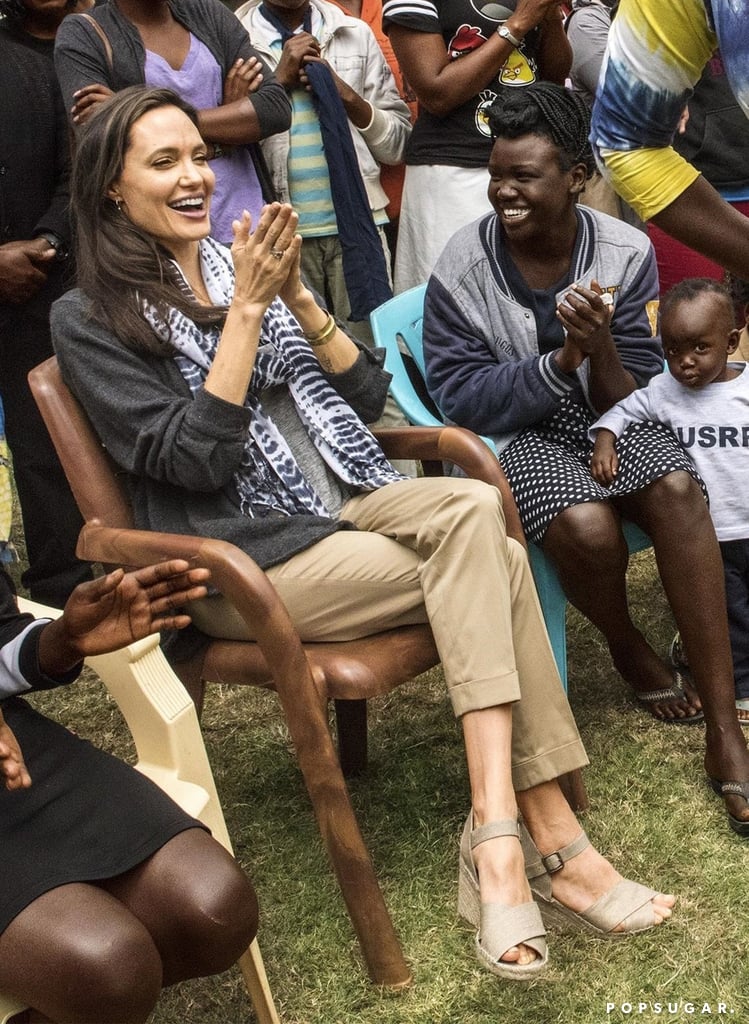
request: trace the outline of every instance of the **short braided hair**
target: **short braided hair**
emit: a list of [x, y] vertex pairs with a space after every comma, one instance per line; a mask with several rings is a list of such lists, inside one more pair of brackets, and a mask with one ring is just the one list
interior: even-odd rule
[[538, 81], [524, 87], [514, 88], [504, 87], [488, 111], [488, 122], [493, 138], [514, 139], [526, 134], [536, 134], [547, 138], [560, 150], [560, 165], [564, 171], [581, 162], [585, 166], [589, 177], [595, 169], [595, 163], [589, 140], [590, 120], [587, 106], [578, 95], [563, 87], [550, 82]]
[[729, 313], [733, 315], [734, 305], [731, 293], [725, 285], [714, 279], [705, 277], [699, 278], [685, 278], [672, 286], [659, 301], [659, 313], [661, 318], [675, 306], [682, 302], [690, 302], [702, 295], [709, 294], [715, 295], [724, 305]]

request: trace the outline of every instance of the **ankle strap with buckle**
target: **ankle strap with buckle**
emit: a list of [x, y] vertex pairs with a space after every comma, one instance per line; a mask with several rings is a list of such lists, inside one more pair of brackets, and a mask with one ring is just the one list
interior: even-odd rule
[[584, 830], [571, 842], [558, 850], [544, 856], [541, 855], [527, 830], [527, 827], [523, 826], [521, 832], [526, 865], [526, 876], [531, 881], [560, 871], [566, 863], [582, 852], [589, 844], [589, 840]]

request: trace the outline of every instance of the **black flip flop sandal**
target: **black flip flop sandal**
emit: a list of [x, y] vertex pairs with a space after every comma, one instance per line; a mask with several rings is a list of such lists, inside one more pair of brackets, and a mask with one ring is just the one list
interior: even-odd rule
[[667, 700], [676, 699], [689, 701], [683, 685], [684, 680], [682, 674], [674, 667], [673, 672], [674, 682], [670, 688], [643, 692], [635, 692], [636, 699], [645, 707], [656, 721], [666, 724], [687, 725], [696, 724], [704, 721], [704, 714], [701, 710], [695, 715], [684, 717], [668, 718], [659, 716], [654, 713], [650, 705]]
[[[709, 782], [714, 792], [721, 797], [732, 794], [742, 797], [749, 806], [749, 782], [739, 782], [731, 781], [723, 782], [715, 778], [709, 777]], [[749, 837], [749, 819], [747, 821], [735, 818], [727, 812], [730, 827], [738, 835], [744, 837]]]

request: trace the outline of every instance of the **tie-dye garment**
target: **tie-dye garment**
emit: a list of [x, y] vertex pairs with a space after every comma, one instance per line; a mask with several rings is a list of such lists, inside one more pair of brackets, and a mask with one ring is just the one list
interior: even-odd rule
[[749, 0], [622, 0], [611, 30], [594, 109], [591, 139], [600, 164], [617, 191], [646, 220], [667, 206], [697, 178], [699, 173], [670, 147], [680, 116], [714, 48], [719, 47], [729, 82], [745, 113], [749, 116]]

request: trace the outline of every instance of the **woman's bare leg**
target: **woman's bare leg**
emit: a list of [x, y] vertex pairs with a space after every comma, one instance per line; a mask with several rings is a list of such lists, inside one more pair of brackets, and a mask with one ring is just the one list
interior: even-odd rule
[[[518, 811], [511, 774], [512, 709], [510, 703], [467, 713], [461, 717], [471, 789], [474, 827], [502, 820], [516, 820]], [[473, 859], [478, 873], [482, 902], [516, 906], [530, 901], [532, 897], [525, 873], [523, 856], [520, 844], [515, 837], [501, 836], [482, 843], [473, 850]], [[537, 954], [529, 947], [521, 945], [509, 949], [502, 957], [503, 961], [524, 965], [532, 962]]]
[[[518, 802], [526, 825], [542, 856], [547, 856], [572, 842], [581, 833], [581, 827], [555, 780], [517, 794]], [[613, 888], [622, 877], [608, 861], [591, 845], [565, 863], [564, 867], [551, 875], [553, 896], [561, 903], [578, 913], [586, 911], [602, 896]], [[674, 896], [660, 893], [652, 899], [653, 925], [659, 925], [669, 917], [675, 901]]]
[[137, 1024], [148, 1019], [163, 987], [183, 979], [221, 972], [234, 963], [249, 945], [257, 930], [257, 905], [253, 888], [232, 857], [202, 829], [192, 828], [175, 836], [145, 862], [125, 874], [98, 884], [73, 884], [58, 887], [38, 898], [16, 917], [0, 937], [0, 990], [27, 1002], [51, 1020], [77, 1024]]
[[[664, 661], [658, 657], [632, 621], [627, 603], [626, 574], [628, 551], [617, 510], [606, 502], [591, 502], [570, 507], [555, 518], [544, 536], [543, 549], [557, 569], [562, 587], [569, 601], [600, 630], [607, 642], [615, 667], [636, 693], [670, 688], [674, 680]], [[672, 699], [650, 705], [655, 716], [666, 719], [692, 716], [700, 710], [700, 703], [696, 694], [687, 700]]]
[[[471, 786], [474, 827], [498, 820], [516, 818], [518, 804], [526, 824], [542, 855], [546, 856], [566, 846], [580, 834], [581, 827], [555, 779], [514, 795], [510, 779], [511, 705], [502, 705], [463, 715], [462, 721]], [[479, 878], [482, 903], [496, 902], [511, 906], [519, 905], [531, 899], [520, 845], [511, 837], [502, 837], [480, 844], [473, 852]], [[592, 845], [552, 875], [552, 888], [555, 899], [576, 912], [584, 912], [621, 880], [621, 875]], [[653, 925], [658, 925], [670, 917], [674, 899], [672, 895], [657, 894], [653, 899]], [[502, 959], [523, 964], [531, 963], [536, 955], [529, 947], [521, 945], [510, 950]]]
[[93, 885], [71, 884], [53, 889], [36, 899], [16, 917], [0, 936], [0, 990], [25, 1002], [53, 1021], [64, 1021], [68, 1024], [138, 1024], [147, 1020], [157, 1002], [162, 986], [162, 964], [160, 955], [147, 929], [112, 895]]
[[163, 985], [167, 986], [184, 979], [218, 973], [232, 965], [247, 948], [257, 932], [258, 909], [254, 891], [249, 881], [231, 856], [207, 833], [199, 829], [190, 829], [177, 835], [141, 865], [121, 876], [102, 883], [146, 928], [160, 954], [163, 967]]

